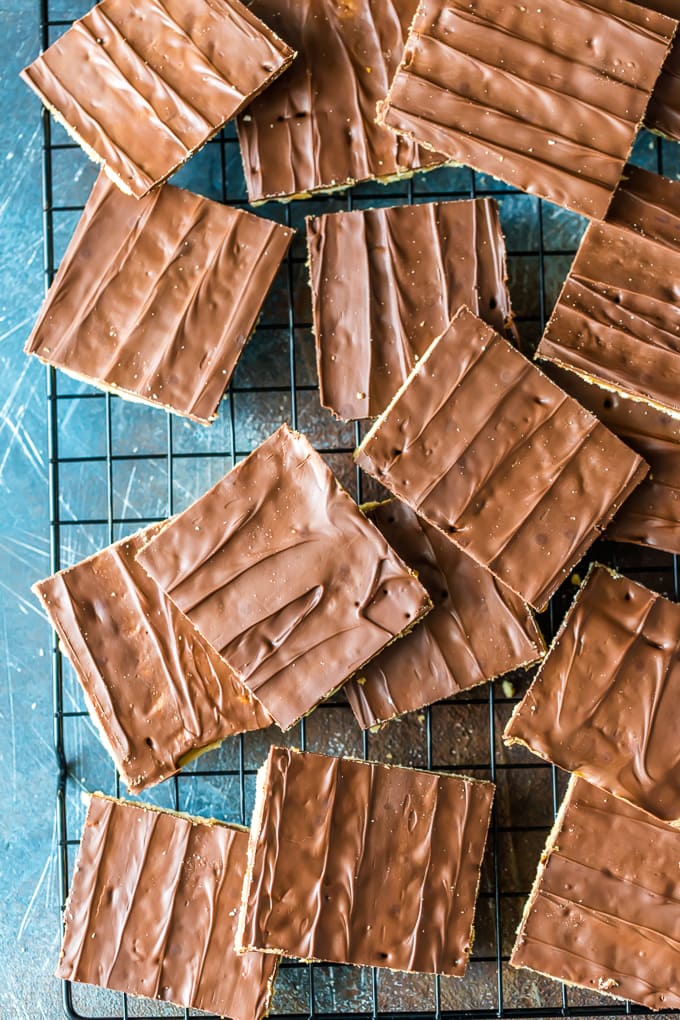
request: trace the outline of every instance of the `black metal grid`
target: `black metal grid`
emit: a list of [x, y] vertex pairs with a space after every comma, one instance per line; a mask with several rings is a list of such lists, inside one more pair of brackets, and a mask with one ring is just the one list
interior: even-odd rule
[[[499, 732], [517, 699], [498, 683], [426, 710], [408, 723], [393, 723], [377, 735], [360, 733], [341, 697], [332, 699], [292, 732], [290, 743], [319, 750], [359, 752], [366, 757], [485, 776], [499, 783], [478, 914], [478, 937], [468, 977], [462, 982], [422, 976], [395, 978], [375, 970], [283, 963], [279, 984], [284, 992], [274, 1000], [274, 1016], [325, 1018], [396, 1018], [606, 1016], [644, 1013], [640, 1008], [508, 970], [507, 960], [512, 937], [541, 848], [560, 799], [565, 777], [531, 756], [503, 750]], [[192, 461], [215, 478], [249, 452], [261, 436], [238, 427], [241, 419], [252, 423], [265, 406], [273, 429], [283, 417], [304, 431], [311, 415], [312, 437], [359, 501], [370, 494], [371, 482], [351, 465], [350, 453], [362, 435], [360, 425], [340, 428], [316, 406], [316, 384], [300, 351], [311, 324], [298, 300], [306, 256], [298, 241], [289, 254], [278, 287], [274, 316], [261, 324], [257, 333], [287, 347], [287, 378], [258, 382], [258, 363], [243, 381], [237, 375], [221, 408], [216, 444], [200, 442], [198, 431], [179, 437], [181, 423], [157, 409], [151, 412], [162, 423], [163, 449], [118, 451], [119, 399], [76, 385], [47, 369], [51, 567], [54, 572], [80, 556], [70, 537], [74, 529], [96, 535], [101, 545], [177, 510], [176, 475]], [[538, 336], [583, 227], [569, 214], [558, 212], [564, 224], [553, 231], [555, 208], [528, 199], [524, 216], [534, 216], [529, 242], [509, 245], [513, 300], [519, 303], [518, 327], [529, 344]], [[87, 713], [71, 694], [70, 678], [55, 641], [53, 659], [54, 745], [58, 769], [58, 857], [61, 901], [65, 900], [80, 833], [77, 772], [87, 755], [71, 753], [74, 732], [78, 743], [88, 731]], [[218, 814], [224, 792], [223, 812], [230, 820], [246, 822], [254, 774], [267, 748], [250, 735], [232, 740], [227, 757], [212, 753], [162, 786], [166, 805], [180, 810], [207, 788], [207, 805]], [[489, 179], [458, 170], [437, 172], [388, 188], [372, 185], [294, 205], [269, 207], [265, 213], [292, 225], [300, 224], [299, 212], [492, 194], [502, 203], [518, 193]], [[62, 200], [55, 163], [63, 153], [79, 150], [63, 134], [54, 139], [50, 117], [43, 111], [44, 266], [47, 286], [56, 270], [56, 218], [80, 212], [82, 201]], [[600, 542], [589, 558], [601, 558], [676, 598], [680, 595], [677, 558]], [[195, 1011], [170, 1009], [151, 1003], [146, 1008], [118, 993], [93, 1002], [82, 987], [63, 983], [63, 1006], [66, 1017], [199, 1016]], [[155, 485], [157, 512], [144, 516], [116, 500], [117, 470], [152, 464], [165, 471], [163, 504]], [[209, 144], [213, 169], [217, 165], [218, 195], [225, 203], [246, 204], [242, 181], [235, 171], [237, 148], [233, 131], [224, 132]], [[91, 400], [102, 410], [91, 450], [64, 450], [64, 417], [72, 403], [80, 415]], [[69, 10], [62, 0], [40, 0], [41, 45], [45, 48], [82, 10]], [[574, 591], [567, 584], [540, 620], [547, 638], [552, 636]], [[80, 489], [89, 472], [96, 472], [106, 492], [100, 507], [90, 511], [87, 494], [80, 508]], [[661, 171], [669, 148], [658, 139], [643, 143], [643, 163]], [[108, 759], [95, 763], [92, 779], [119, 795], [119, 780]], [[195, 498], [208, 485], [199, 483], [197, 469]], [[550, 217], [553, 241], [547, 239], [546, 217]], [[521, 694], [528, 678], [514, 678]], [[510, 791], [524, 791], [515, 805]]]

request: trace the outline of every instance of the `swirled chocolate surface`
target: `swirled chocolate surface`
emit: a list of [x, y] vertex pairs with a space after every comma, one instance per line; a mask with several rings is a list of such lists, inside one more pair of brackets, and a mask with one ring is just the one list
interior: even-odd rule
[[124, 195], [101, 174], [92, 192], [25, 348], [45, 362], [101, 387], [167, 409], [206, 424], [213, 419], [242, 350], [256, 324], [264, 299], [292, 238], [293, 231], [242, 210], [231, 208], [166, 184], [140, 201]]
[[239, 118], [237, 124], [249, 201], [305, 195], [316, 190], [336, 189], [370, 179], [389, 179], [442, 163], [443, 159], [375, 124], [377, 102], [383, 99], [402, 53], [408, 28], [415, 12], [417, 0], [254, 0], [250, 9], [269, 24], [299, 53], [289, 70], [252, 103]]
[[355, 454], [358, 464], [530, 604], [540, 610], [648, 470], [643, 461], [497, 333], [464, 307], [422, 358], [387, 411], [376, 422]]
[[362, 728], [367, 728], [488, 681], [514, 669], [528, 665], [540, 658], [546, 647], [531, 612], [518, 596], [404, 504], [392, 500], [365, 509], [367, 516], [380, 530], [392, 547], [417, 574], [431, 598], [434, 608], [414, 630], [374, 658], [344, 687], [348, 700]]
[[680, 1010], [680, 982], [678, 976], [678, 929], [680, 925], [680, 883], [678, 877], [680, 833], [670, 826], [575, 777], [571, 781], [558, 818], [549, 839], [511, 957], [511, 965], [537, 971], [573, 985], [627, 999], [651, 1009]]
[[527, 0], [510, 3], [498, 0], [421, 0], [403, 55], [386, 100], [379, 105], [379, 122], [457, 162], [464, 163], [531, 193], [590, 217], [603, 217], [621, 175], [678, 22], [621, 0], [598, 0], [597, 4], [568, 0]]
[[616, 435], [643, 457], [650, 467], [650, 473], [626, 500], [607, 528], [606, 537], [618, 541], [629, 542], [680, 554], [680, 421], [645, 403], [629, 399], [587, 381], [573, 372], [546, 363], [546, 372], [556, 383], [595, 415]]
[[438, 336], [463, 303], [500, 332], [510, 327], [512, 312], [506, 284], [505, 246], [495, 200], [486, 199], [357, 210], [307, 218], [307, 227], [314, 326], [322, 403], [341, 418], [354, 419], [380, 414], [433, 339]]
[[227, 661], [282, 728], [288, 728], [346, 680], [360, 666], [421, 617], [432, 605], [424, 588], [364, 516], [305, 437], [283, 426], [193, 505], [170, 521], [139, 554], [138, 560]]
[[647, 403], [680, 419], [680, 395], [676, 381], [680, 370], [680, 184], [635, 167], [627, 167], [627, 179], [619, 186], [605, 223], [591, 223], [585, 233], [570, 272], [537, 351], [537, 356], [568, 368], [599, 385]]
[[255, 953], [237, 954], [233, 943], [247, 859], [248, 830], [207, 819], [200, 819], [93, 794], [90, 801], [65, 915], [65, 934], [56, 976], [207, 1011], [234, 1020], [260, 1020], [267, 1012], [277, 965], [271, 957]]
[[22, 72], [22, 77], [93, 160], [103, 164], [107, 172], [122, 190], [139, 198], [172, 173], [292, 62], [295, 53], [238, 0], [102, 0]]
[[517, 706], [503, 736], [507, 744], [520, 743], [542, 757], [666, 821], [680, 824], [680, 755], [677, 748], [678, 704], [680, 697], [680, 607], [643, 586], [596, 564], [591, 570], [534, 681], [522, 702]]
[[83, 687], [89, 710], [129, 790], [133, 793], [150, 786], [177, 772], [186, 756], [237, 733], [265, 727], [272, 722], [267, 713], [200, 633], [135, 560], [137, 552], [159, 529], [154, 525], [33, 586]]
[[237, 933], [237, 944], [294, 957], [460, 976], [465, 972], [470, 952], [475, 901], [494, 791], [492, 783], [273, 747], [258, 777], [258, 790], [248, 851], [248, 875]]

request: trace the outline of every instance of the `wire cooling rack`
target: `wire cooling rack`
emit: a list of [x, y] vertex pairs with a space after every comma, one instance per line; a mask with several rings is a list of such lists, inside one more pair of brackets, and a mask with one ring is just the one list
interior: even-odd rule
[[[248, 823], [256, 773], [271, 742], [489, 778], [498, 788], [477, 913], [475, 950], [465, 980], [314, 964], [282, 963], [273, 1010], [273, 1017], [345, 1018], [451, 1018], [611, 1016], [646, 1012], [507, 966], [513, 937], [541, 851], [565, 786], [564, 775], [525, 752], [505, 749], [500, 739], [503, 725], [531, 677], [522, 674], [437, 705], [373, 734], [362, 734], [341, 694], [322, 706], [284, 738], [277, 730], [232, 739], [144, 797], [164, 806]], [[299, 232], [265, 307], [262, 321], [239, 366], [216, 421], [209, 430], [165, 415], [161, 410], [130, 404], [47, 370], [51, 567], [55, 571], [148, 523], [184, 508], [284, 420], [306, 432], [357, 500], [376, 497], [375, 485], [354, 467], [351, 454], [361, 435], [360, 426], [340, 424], [320, 408], [315, 375], [303, 232]], [[304, 215], [320, 211], [491, 194], [498, 200], [508, 243], [510, 284], [519, 329], [528, 350], [539, 336], [585, 224], [579, 218], [464, 169], [447, 168], [386, 187], [370, 184], [311, 201], [265, 206], [262, 213], [301, 230]], [[85, 790], [121, 793], [117, 777], [90, 724], [77, 682], [55, 643], [53, 661], [54, 745], [58, 770], [58, 859], [62, 905], [66, 897], [83, 821]], [[96, 170], [43, 112], [44, 265], [48, 285], [93, 183]], [[179, 181], [201, 193], [237, 205], [247, 204], [234, 131], [228, 130], [212, 141], [179, 175]], [[64, 982], [63, 1009], [69, 1019], [205, 1015]], [[679, 595], [677, 563], [674, 557], [601, 541], [591, 554], [675, 598]], [[90, 5], [80, 0], [40, 0], [41, 39], [44, 48]], [[647, 136], [639, 140], [635, 158], [651, 169], [678, 174], [680, 148]], [[575, 591], [567, 582], [540, 620], [547, 639], [553, 635]]]

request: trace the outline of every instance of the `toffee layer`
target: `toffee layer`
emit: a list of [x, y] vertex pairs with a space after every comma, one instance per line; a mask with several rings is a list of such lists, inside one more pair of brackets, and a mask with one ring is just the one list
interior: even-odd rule
[[130, 792], [137, 792], [174, 775], [188, 758], [232, 735], [268, 726], [272, 719], [226, 663], [136, 561], [136, 554], [159, 529], [154, 525], [33, 586], [83, 687], [88, 709]]
[[542, 609], [564, 578], [606, 526], [618, 508], [648, 471], [643, 461], [513, 347], [465, 307], [428, 350], [384, 414], [376, 422], [356, 453], [357, 463], [533, 607]]
[[92, 159], [103, 165], [120, 190], [139, 198], [170, 175], [291, 63], [295, 53], [238, 0], [102, 0], [23, 71], [21, 76]]
[[631, 165], [615, 195], [605, 223], [590, 223], [536, 353], [538, 357], [565, 367], [605, 388], [656, 407], [680, 419], [680, 395], [675, 381], [680, 370], [680, 306], [677, 293], [680, 276], [680, 184]]
[[578, 773], [590, 782], [665, 821], [680, 825], [680, 760], [676, 736], [680, 719], [680, 606], [601, 565], [593, 565], [531, 687], [513, 713], [503, 736], [507, 744], [522, 744], [541, 757], [569, 771]]
[[490, 783], [273, 747], [260, 773], [248, 852], [248, 872], [237, 933], [237, 945], [286, 956], [461, 976], [466, 968], [471, 947], [473, 915], [494, 790]]
[[380, 415], [433, 339], [438, 336], [463, 303], [500, 332], [510, 328], [512, 313], [506, 282], [505, 245], [495, 200], [486, 199], [359, 210], [308, 217], [307, 228], [314, 327], [322, 404], [344, 420]]
[[434, 609], [407, 635], [372, 659], [344, 689], [352, 709], [363, 730], [371, 727], [535, 662], [545, 651], [543, 639], [530, 610], [519, 597], [404, 504], [394, 499], [365, 509], [367, 515], [409, 567], [415, 570], [433, 602]]
[[333, 190], [371, 179], [388, 180], [440, 164], [443, 159], [375, 124], [376, 103], [384, 97], [403, 50], [404, 42], [418, 0], [357, 0], [340, 6], [333, 0], [255, 0], [250, 9], [280, 33], [299, 53], [290, 70], [254, 101], [236, 121], [249, 200], [256, 203], [271, 198], [297, 198], [319, 190]]
[[90, 801], [64, 919], [65, 933], [56, 976], [202, 1010], [235, 1020], [261, 1020], [268, 1012], [277, 963], [263, 953], [238, 954], [234, 948], [235, 928], [247, 860], [248, 832], [243, 828], [117, 800], [94, 793]]
[[305, 437], [283, 426], [193, 505], [167, 523], [139, 554], [139, 561], [226, 660], [281, 727], [288, 728], [347, 680], [364, 662], [416, 622], [431, 606], [426, 591], [373, 525], [368, 522]]
[[675, 31], [678, 21], [621, 0], [598, 0], [597, 4], [568, 0], [530, 0], [518, 5], [498, 0], [421, 0], [387, 98], [378, 107], [378, 122], [456, 161], [589, 217], [603, 217], [620, 178]]
[[545, 850], [510, 960], [513, 967], [527, 968], [573, 985], [635, 1002], [651, 1009], [680, 1009], [680, 985], [677, 964], [677, 935], [680, 922], [680, 883], [678, 879], [680, 833], [664, 823], [573, 776]]
[[24, 350], [42, 361], [108, 390], [164, 408], [208, 425], [213, 418], [245, 344], [256, 325], [264, 299], [292, 239], [293, 231], [242, 210], [236, 210], [166, 184], [140, 201], [123, 195], [102, 173], [96, 183]]

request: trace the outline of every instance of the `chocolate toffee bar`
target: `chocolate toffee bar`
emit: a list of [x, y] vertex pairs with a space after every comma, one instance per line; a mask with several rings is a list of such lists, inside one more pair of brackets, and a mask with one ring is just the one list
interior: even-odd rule
[[81, 683], [90, 714], [128, 789], [135, 793], [176, 773], [186, 761], [230, 736], [269, 725], [272, 719], [212, 647], [135, 560], [138, 551], [158, 529], [156, 524], [33, 586]]
[[680, 1010], [680, 981], [678, 977], [678, 930], [680, 926], [680, 881], [678, 877], [680, 834], [668, 825], [573, 776], [548, 842], [524, 913], [510, 961], [513, 967], [530, 969], [573, 985], [631, 1001], [652, 1009]]
[[384, 967], [394, 970], [463, 976], [471, 949], [474, 909], [494, 790], [492, 783], [273, 747], [258, 776], [258, 786], [248, 851], [248, 865], [237, 934], [237, 946], [299, 958]]
[[170, 175], [289, 65], [296, 54], [238, 0], [102, 0], [23, 71], [21, 76], [90, 158], [103, 165], [110, 178], [126, 193], [140, 198]]
[[532, 664], [545, 653], [544, 642], [532, 614], [519, 597], [404, 504], [394, 499], [363, 510], [425, 586], [435, 607], [413, 631], [375, 657], [344, 688], [358, 722], [365, 729], [493, 679], [509, 671]]
[[247, 859], [248, 831], [242, 827], [117, 800], [94, 793], [90, 801], [65, 915], [65, 930], [57, 977], [200, 1009], [236, 1020], [259, 1020], [268, 1013], [276, 970], [276, 961], [262, 953], [237, 954], [233, 943]]
[[676, 292], [680, 271], [680, 184], [635, 167], [627, 167], [627, 179], [619, 186], [605, 223], [591, 223], [583, 237], [580, 247], [537, 351], [537, 356], [572, 370], [590, 381], [633, 399], [640, 400], [680, 419], [680, 391], [676, 382], [680, 368], [680, 309]]
[[678, 22], [623, 0], [598, 0], [597, 4], [568, 0], [530, 0], [518, 5], [496, 0], [421, 0], [398, 68], [385, 101], [378, 106], [378, 121], [401, 135], [521, 189], [591, 217], [603, 217], [625, 165]]
[[355, 454], [358, 464], [535, 608], [542, 609], [566, 575], [604, 529], [616, 510], [648, 471], [643, 461], [513, 347], [465, 307], [427, 351], [383, 415], [375, 423]]
[[680, 693], [680, 606], [600, 565], [593, 565], [527, 694], [515, 710], [503, 734], [506, 744], [522, 744], [541, 757], [586, 778], [590, 782], [667, 822], [680, 826], [680, 756], [677, 745]]
[[441, 158], [375, 124], [376, 103], [383, 99], [400, 58], [417, 0], [356, 0], [339, 6], [334, 0], [256, 0], [249, 9], [272, 25], [299, 53], [290, 70], [248, 107], [237, 123], [248, 196], [255, 203], [271, 198], [303, 197], [316, 190], [333, 190], [371, 179], [390, 180], [443, 162]]
[[371, 657], [418, 620], [431, 606], [427, 593], [373, 525], [369, 523], [306, 439], [283, 426], [193, 505], [166, 525], [139, 554], [138, 560], [227, 661], [282, 728], [288, 728], [344, 682]]
[[680, 554], [680, 421], [644, 403], [628, 399], [588, 382], [574, 373], [546, 363], [547, 374], [562, 388], [600, 419], [604, 425], [644, 458], [650, 467], [650, 473], [628, 498], [607, 528], [606, 537], [616, 541], [629, 542]]
[[[654, 89], [645, 116], [645, 126], [652, 130], [676, 141], [680, 140], [680, 36], [677, 31], [674, 40], [661, 73]], [[680, 20], [680, 0], [636, 0], [642, 7], [660, 12], [676, 20]]]
[[265, 297], [294, 233], [273, 222], [167, 185], [139, 201], [123, 195], [102, 174], [96, 183], [25, 348], [46, 363], [112, 392], [161, 407], [206, 424], [213, 419], [241, 352], [257, 321]]
[[464, 303], [500, 332], [510, 326], [512, 311], [506, 284], [505, 246], [495, 201], [486, 199], [357, 210], [307, 218], [314, 328], [322, 404], [346, 420], [380, 414], [426, 349]]

